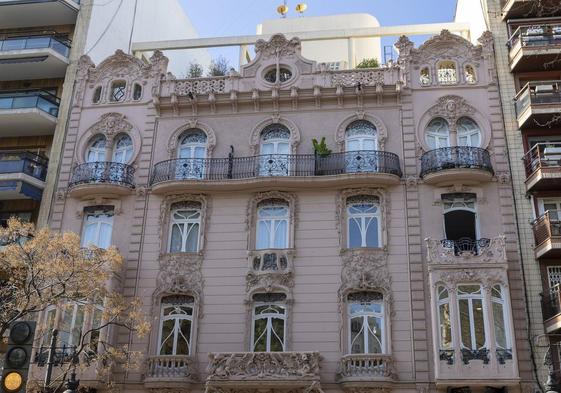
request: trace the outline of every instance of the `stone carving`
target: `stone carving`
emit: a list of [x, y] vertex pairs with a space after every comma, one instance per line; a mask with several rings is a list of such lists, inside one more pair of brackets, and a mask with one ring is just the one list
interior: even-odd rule
[[457, 121], [460, 117], [468, 115], [472, 116], [476, 112], [475, 108], [468, 104], [464, 98], [454, 95], [446, 95], [438, 99], [437, 104], [432, 107], [428, 112], [431, 117], [441, 117], [447, 120], [451, 128], [455, 128]]
[[403, 64], [407, 64], [411, 60], [411, 56], [414, 49], [414, 44], [407, 36], [403, 35], [398, 39], [395, 45], [398, 51], [399, 55], [398, 59], [398, 63]]
[[90, 133], [95, 134], [101, 134], [105, 135], [108, 143], [111, 144], [115, 136], [121, 133], [128, 133], [132, 130], [132, 126], [126, 119], [125, 115], [120, 114], [112, 112], [113, 113], [107, 113], [101, 116], [101, 119], [90, 128]]
[[221, 77], [198, 78], [194, 79], [180, 80], [176, 80], [174, 91], [177, 96], [202, 95], [207, 95], [211, 93], [224, 93], [225, 91], [227, 77], [219, 76]]
[[247, 284], [245, 290], [249, 293], [261, 290], [269, 293], [275, 291], [280, 290], [287, 293], [294, 285], [293, 275], [291, 271], [283, 272], [273, 272], [261, 273], [250, 271], [246, 277]]
[[418, 186], [420, 179], [418, 176], [413, 175], [410, 175], [405, 179], [405, 183], [408, 188], [413, 188]]
[[361, 85], [364, 86], [383, 86], [384, 82], [384, 71], [380, 70], [361, 71], [351, 70], [346, 70], [342, 71], [333, 71], [331, 74], [331, 85], [334, 87], [338, 86], [349, 87], [353, 87]]
[[390, 312], [393, 313], [393, 309], [392, 305], [393, 301], [391, 286], [392, 281], [387, 266], [387, 254], [385, 251], [369, 249], [346, 249], [342, 253], [343, 266], [341, 276], [341, 285], [338, 292], [339, 302], [341, 306], [346, 302], [346, 298], [348, 294], [354, 291], [377, 291], [383, 294], [385, 303], [389, 306]]
[[282, 250], [262, 250], [250, 251], [248, 254], [249, 270], [246, 276], [246, 289], [249, 299], [251, 294], [257, 291], [263, 291], [268, 293], [279, 290], [285, 293], [290, 293], [294, 284], [292, 268], [293, 264], [294, 249], [284, 249]]
[[128, 78], [133, 77], [145, 79], [152, 79], [164, 75], [167, 68], [168, 60], [160, 51], [155, 51], [149, 62], [145, 62], [131, 55], [126, 54], [122, 50], [118, 49], [115, 54], [107, 58], [96, 67], [90, 70], [89, 75], [89, 82], [94, 84], [102, 79]]
[[[476, 62], [482, 59], [482, 46], [474, 46], [467, 40], [447, 30], [443, 30], [440, 34], [435, 36], [428, 40], [417, 49], [409, 47], [411, 59], [416, 64], [427, 63], [431, 63], [443, 59], [453, 59], [462, 60], [461, 64], [468, 60]], [[407, 48], [406, 42], [402, 42], [405, 46]], [[401, 52], [400, 59], [401, 61]]]
[[342, 357], [336, 379], [343, 382], [350, 381], [366, 381], [371, 382], [397, 379], [397, 374], [394, 365], [393, 359], [391, 355], [375, 354], [350, 354]]
[[488, 246], [481, 246], [477, 252], [459, 252], [453, 247], [448, 247], [442, 243], [442, 241], [429, 238], [425, 239], [427, 250], [427, 262], [430, 264], [451, 264], [453, 265], [478, 264], [482, 263], [491, 264], [507, 263], [506, 250], [506, 237], [502, 235], [491, 239]]
[[295, 37], [289, 40], [282, 34], [274, 34], [268, 42], [260, 38], [255, 44], [255, 53], [261, 56], [261, 59], [267, 59], [273, 57], [290, 57], [297, 53], [300, 53], [301, 45], [299, 38]]
[[208, 375], [207, 382], [222, 381], [274, 381], [276, 382], [290, 380], [320, 380], [319, 369], [320, 357], [319, 352], [240, 352], [238, 353], [209, 353]]
[[150, 356], [146, 359], [145, 384], [153, 391], [160, 392], [165, 389], [166, 383], [172, 382], [181, 382], [186, 383], [198, 381], [199, 378], [196, 359], [192, 357], [177, 355], [173, 356], [167, 355], [161, 356]]
[[470, 270], [466, 269], [462, 270], [443, 270], [434, 272], [433, 282], [440, 282], [445, 283], [449, 291], [455, 291], [458, 284], [465, 283], [478, 283], [482, 285], [484, 289], [489, 290], [494, 285], [500, 284], [506, 287], [508, 286], [508, 280], [506, 274], [506, 267], [498, 267], [494, 268], [488, 268], [476, 270]]
[[504, 172], [497, 172], [495, 175], [495, 176], [500, 184], [510, 184], [511, 180], [511, 177], [510, 172], [506, 171]]

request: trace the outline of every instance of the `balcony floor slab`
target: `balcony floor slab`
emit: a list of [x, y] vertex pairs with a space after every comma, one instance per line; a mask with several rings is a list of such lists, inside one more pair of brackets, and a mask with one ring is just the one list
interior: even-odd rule
[[23, 108], [21, 109], [0, 109], [0, 137], [28, 136], [45, 135], [53, 135], [57, 121], [57, 118], [37, 108]]
[[41, 49], [31, 49], [7, 51], [0, 52], [0, 81], [32, 79], [61, 78], [65, 76], [66, 69], [69, 63], [69, 59], [50, 48], [45, 48]]

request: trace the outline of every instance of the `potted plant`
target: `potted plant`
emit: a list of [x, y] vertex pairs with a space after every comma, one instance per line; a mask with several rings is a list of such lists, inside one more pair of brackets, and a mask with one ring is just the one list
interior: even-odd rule
[[[315, 160], [315, 175], [322, 175], [327, 166], [325, 158], [329, 157], [333, 151], [328, 148], [325, 141], [325, 137], [322, 137], [320, 141], [314, 138], [312, 142], [314, 150]], [[323, 165], [320, 164], [323, 163]]]

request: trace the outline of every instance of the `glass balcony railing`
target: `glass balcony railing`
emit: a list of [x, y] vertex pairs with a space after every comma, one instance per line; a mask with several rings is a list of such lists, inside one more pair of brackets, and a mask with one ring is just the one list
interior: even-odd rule
[[[59, 0], [0, 0], [0, 6], [4, 5], [8, 5], [26, 3], [24, 4], [33, 3], [41, 3], [56, 2]], [[69, 0], [77, 4], [81, 4], [80, 3], [81, 0]]]
[[48, 162], [48, 158], [26, 151], [4, 151], [0, 150], [0, 174], [15, 173], [22, 173], [33, 177], [39, 180], [45, 181], [47, 172]]
[[516, 29], [506, 45], [511, 49], [519, 44], [523, 47], [542, 46], [557, 45], [561, 45], [561, 24], [545, 24], [541, 25], [533, 25], [521, 26]]
[[30, 36], [7, 38], [0, 41], [0, 52], [35, 49], [43, 49], [50, 48], [54, 50], [65, 57], [69, 57], [70, 47], [70, 41], [50, 35], [45, 35], [41, 36]]
[[517, 95], [515, 98], [515, 107], [517, 115], [520, 116], [529, 106], [537, 104], [561, 104], [561, 81], [556, 80], [554, 81], [548, 81], [530, 82], [525, 85]]
[[59, 98], [48, 92], [43, 90], [17, 90], [15, 91], [0, 91], [0, 111], [14, 109], [23, 109], [36, 108], [57, 118], [60, 102]]

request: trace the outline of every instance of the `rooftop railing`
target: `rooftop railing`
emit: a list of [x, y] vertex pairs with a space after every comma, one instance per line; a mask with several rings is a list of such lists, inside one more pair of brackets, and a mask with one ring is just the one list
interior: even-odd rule
[[493, 170], [489, 153], [487, 150], [481, 148], [465, 146], [456, 146], [431, 150], [424, 153], [421, 158], [421, 177], [431, 173], [449, 169], [478, 169], [485, 170], [493, 174]]
[[556, 80], [554, 81], [548, 81], [530, 82], [525, 85], [515, 97], [515, 107], [517, 115], [519, 116], [530, 106], [536, 104], [561, 104], [561, 81]]
[[519, 26], [512, 34], [507, 44], [508, 48], [512, 49], [518, 44], [524, 47], [555, 45], [561, 45], [561, 24], [545, 24], [535, 25]]
[[16, 90], [12, 91], [0, 91], [0, 110], [37, 108], [57, 118], [60, 102], [60, 100], [54, 95], [44, 90]]
[[48, 159], [42, 156], [26, 151], [0, 151], [0, 174], [13, 173], [22, 173], [43, 181], [46, 179], [48, 163]]
[[66, 39], [61, 38], [51, 35], [39, 35], [35, 36], [27, 36], [7, 38], [0, 41], [0, 52], [35, 49], [43, 49], [50, 48], [54, 50], [65, 57], [69, 57], [70, 47], [70, 41]]

